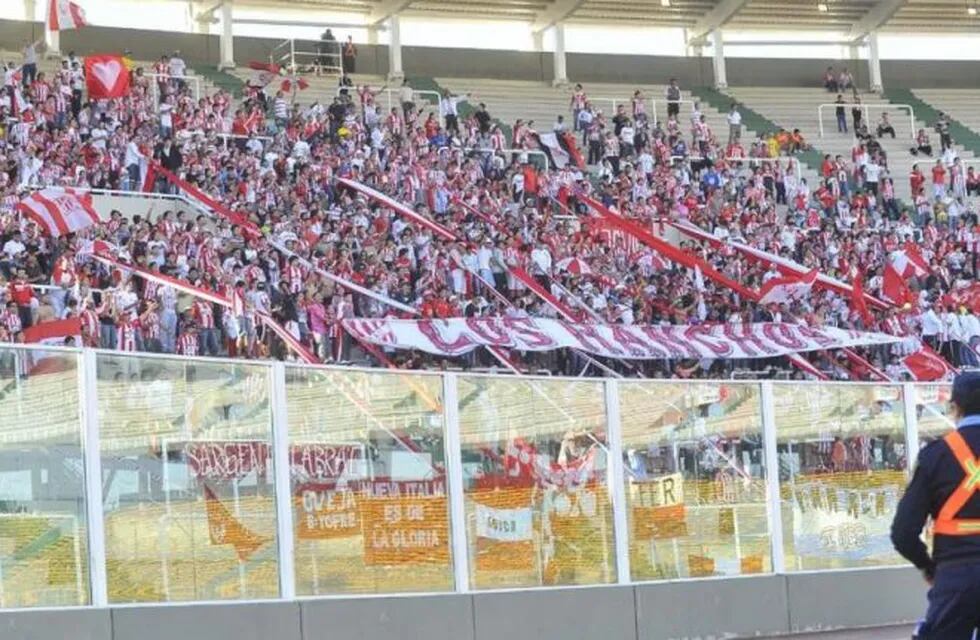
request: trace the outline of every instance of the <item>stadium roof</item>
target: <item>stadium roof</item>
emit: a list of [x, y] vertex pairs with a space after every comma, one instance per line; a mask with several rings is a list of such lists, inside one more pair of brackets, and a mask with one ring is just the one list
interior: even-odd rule
[[908, 32], [980, 32], [980, 7], [977, 0], [277, 0], [278, 4], [363, 14], [372, 25], [396, 13], [407, 16], [440, 18], [505, 19], [529, 21], [539, 30], [560, 21], [583, 24], [618, 24], [684, 27], [690, 30], [691, 39], [696, 39], [721, 26], [744, 30], [814, 30], [844, 32], [852, 38], [860, 38], [873, 29]]

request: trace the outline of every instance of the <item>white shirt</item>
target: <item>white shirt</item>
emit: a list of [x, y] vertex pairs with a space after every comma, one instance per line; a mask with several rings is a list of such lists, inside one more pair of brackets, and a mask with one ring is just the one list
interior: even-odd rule
[[134, 165], [138, 165], [144, 156], [139, 150], [139, 148], [136, 142], [131, 140], [127, 145], [125, 153], [124, 166], [128, 167]]
[[440, 115], [444, 117], [448, 115], [452, 115], [454, 116], [458, 115], [458, 103], [464, 98], [458, 97], [447, 97], [441, 99], [439, 105], [440, 111]]
[[552, 258], [549, 251], [545, 248], [535, 248], [531, 253], [531, 260], [539, 272], [544, 274], [548, 274], [551, 272], [552, 262]]
[[185, 75], [186, 67], [185, 61], [179, 57], [175, 56], [170, 59], [169, 66], [170, 75], [177, 77], [182, 77]]
[[920, 320], [923, 336], [934, 336], [939, 334], [942, 329], [942, 324], [939, 318], [933, 309], [929, 308], [927, 311], [920, 315]]
[[882, 168], [873, 161], [871, 161], [864, 166], [865, 177], [868, 182], [878, 183]]
[[10, 239], [4, 244], [3, 253], [13, 258], [26, 250], [26, 246], [22, 243], [14, 239]]
[[731, 126], [740, 126], [742, 118], [740, 112], [736, 111], [728, 113], [727, 118], [728, 124]]

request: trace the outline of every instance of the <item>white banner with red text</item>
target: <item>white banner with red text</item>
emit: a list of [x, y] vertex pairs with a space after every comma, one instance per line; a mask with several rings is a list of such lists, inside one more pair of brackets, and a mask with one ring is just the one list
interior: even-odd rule
[[794, 353], [899, 342], [899, 338], [879, 333], [849, 331], [830, 327], [818, 328], [782, 323], [664, 326], [579, 324], [540, 318], [453, 318], [440, 320], [350, 319], [342, 321], [345, 329], [360, 340], [386, 348], [413, 349], [444, 356], [460, 356], [480, 347], [508, 348], [523, 351], [547, 351], [562, 348], [575, 348], [598, 356], [624, 359], [727, 358], [740, 359], [773, 357]]

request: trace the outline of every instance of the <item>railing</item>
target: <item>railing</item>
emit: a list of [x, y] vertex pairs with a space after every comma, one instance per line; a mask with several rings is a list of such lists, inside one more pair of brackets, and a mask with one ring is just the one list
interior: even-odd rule
[[229, 139], [230, 140], [244, 140], [248, 141], [253, 140], [257, 140], [262, 141], [264, 147], [268, 143], [272, 142], [275, 138], [269, 136], [234, 134], [224, 133], [219, 133], [215, 135], [222, 139], [224, 147], [227, 149]]
[[[429, 96], [428, 100], [433, 103], [434, 108], [438, 109], [441, 98], [440, 94], [436, 91], [424, 90], [417, 90], [413, 89], [413, 99], [416, 100], [416, 107], [418, 107], [418, 98], [421, 97]], [[395, 106], [401, 107], [400, 97], [396, 97], [400, 90], [397, 88], [389, 88], [385, 87], [383, 92], [386, 97], [386, 105], [389, 112]], [[349, 93], [352, 89], [356, 91], [356, 87], [337, 87], [335, 94], [339, 96], [342, 90], [347, 89]]]
[[297, 50], [297, 42], [293, 38], [282, 42], [271, 49], [269, 57], [270, 63], [284, 68], [291, 73], [298, 73], [303, 65], [308, 65], [319, 74], [324, 73], [335, 75], [343, 75], [341, 42], [320, 40], [315, 42], [317, 49], [322, 46], [330, 49], [322, 52], [318, 50], [314, 51]]
[[159, 86], [158, 86], [160, 79], [180, 81], [187, 83], [191, 86], [195, 102], [199, 100], [203, 94], [202, 89], [202, 79], [195, 75], [174, 76], [169, 74], [144, 73], [143, 76], [151, 79], [150, 85], [152, 98], [154, 103], [160, 103]]
[[509, 154], [512, 156], [531, 156], [540, 157], [544, 169], [550, 169], [552, 167], [547, 154], [543, 151], [534, 149], [519, 149], [509, 148], [497, 149], [474, 147], [447, 147], [438, 148], [438, 154], [457, 152], [468, 153], [478, 153], [484, 155]]
[[857, 106], [861, 107], [864, 114], [863, 119], [865, 124], [868, 128], [869, 132], [873, 132], [878, 124], [870, 122], [870, 110], [873, 109], [884, 112], [895, 109], [900, 110], [907, 110], [909, 116], [910, 136], [912, 140], [915, 140], [917, 132], [915, 122], [914, 107], [908, 104], [874, 103], [869, 104], [865, 103], [846, 103], [842, 105], [837, 103], [824, 103], [817, 106], [818, 115], [819, 133], [821, 138], [825, 137], [825, 129], [823, 119], [823, 113], [825, 108], [834, 108], [836, 114], [836, 108], [841, 107], [845, 107], [845, 117], [850, 116], [850, 111]]
[[[719, 159], [729, 163], [744, 163], [754, 167], [766, 163], [773, 163], [780, 164], [784, 161], [793, 161], [794, 173], [798, 180], [802, 179], [802, 173], [800, 163], [796, 158], [788, 157], [765, 158], [747, 157], [727, 157]], [[670, 159], [672, 163], [678, 161], [701, 161], [707, 159], [699, 156], [685, 156], [671, 155]], [[718, 158], [713, 160], [719, 160]]]
[[[679, 105], [685, 104], [693, 106], [697, 101], [685, 99], [674, 101], [668, 101], [664, 99], [649, 98], [651, 110], [649, 116], [653, 125], [656, 126], [660, 120], [658, 110], [658, 104], [675, 103]], [[587, 102], [594, 104], [610, 104], [613, 114], [620, 105], [632, 106], [632, 98], [594, 97], [588, 97]]]
[[[662, 103], [666, 105], [673, 104], [681, 105], [686, 104], [691, 105], [692, 109], [694, 104], [695, 104], [699, 101], [683, 99], [674, 101], [669, 101], [665, 98], [661, 100], [653, 99], [653, 122], [655, 125], [659, 122], [658, 105]], [[667, 112], [665, 106], [665, 118]]]
[[[900, 565], [889, 543], [889, 524], [921, 443], [942, 436], [954, 426], [945, 413], [949, 385], [584, 379], [340, 368], [4, 344], [0, 349], [0, 382], [9, 390], [0, 406], [0, 453], [7, 476], [0, 497], [23, 522], [3, 522], [3, 536], [17, 535], [17, 552], [0, 555], [0, 585], [7, 608], [110, 602], [143, 602], [290, 599], [300, 596], [454, 591], [572, 585], [625, 584], [648, 581]], [[24, 479], [53, 465], [78, 471], [51, 473], [43, 486]], [[76, 578], [73, 547], [86, 554], [83, 585]], [[74, 515], [82, 526], [78, 533], [61, 525]]]

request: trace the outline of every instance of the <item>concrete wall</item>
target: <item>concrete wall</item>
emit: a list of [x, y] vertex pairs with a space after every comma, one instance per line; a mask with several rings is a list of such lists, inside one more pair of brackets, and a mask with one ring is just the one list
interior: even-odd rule
[[[552, 54], [536, 52], [423, 47], [403, 47], [403, 66], [408, 76], [512, 79], [529, 81], [550, 82], [553, 78]], [[569, 53], [567, 57], [568, 74], [571, 80], [585, 82], [664, 83], [671, 77], [677, 77], [683, 87], [706, 86], [713, 82], [711, 58]], [[92, 26], [81, 30], [62, 32], [62, 51], [74, 50], [80, 54], [132, 50], [136, 58], [151, 60], [178, 48], [191, 64], [217, 65], [219, 53], [218, 36]], [[865, 61], [746, 58], [728, 58], [728, 81], [731, 86], [817, 86], [827, 66], [850, 68], [860, 86], [868, 86], [868, 69]], [[911, 88], [972, 87], [980, 83], [980, 64], [968, 61], [910, 61], [882, 60], [882, 75], [885, 86]], [[17, 50], [33, 37], [41, 38], [42, 24], [0, 19], [0, 48]], [[252, 60], [265, 60], [279, 40], [247, 37], [235, 39], [235, 58], [241, 66]], [[358, 44], [357, 72], [384, 75], [388, 71], [387, 46]], [[306, 42], [307, 50], [312, 50], [314, 42]]]
[[313, 599], [290, 602], [185, 605], [92, 609], [0, 612], [0, 638], [7, 640], [164, 640], [205, 638], [215, 640], [373, 640], [384, 638], [403, 640], [654, 640], [719, 637], [749, 637], [849, 627], [865, 627], [907, 622], [920, 618], [925, 605], [925, 587], [917, 571], [897, 568], [651, 583], [639, 585], [397, 597]]

